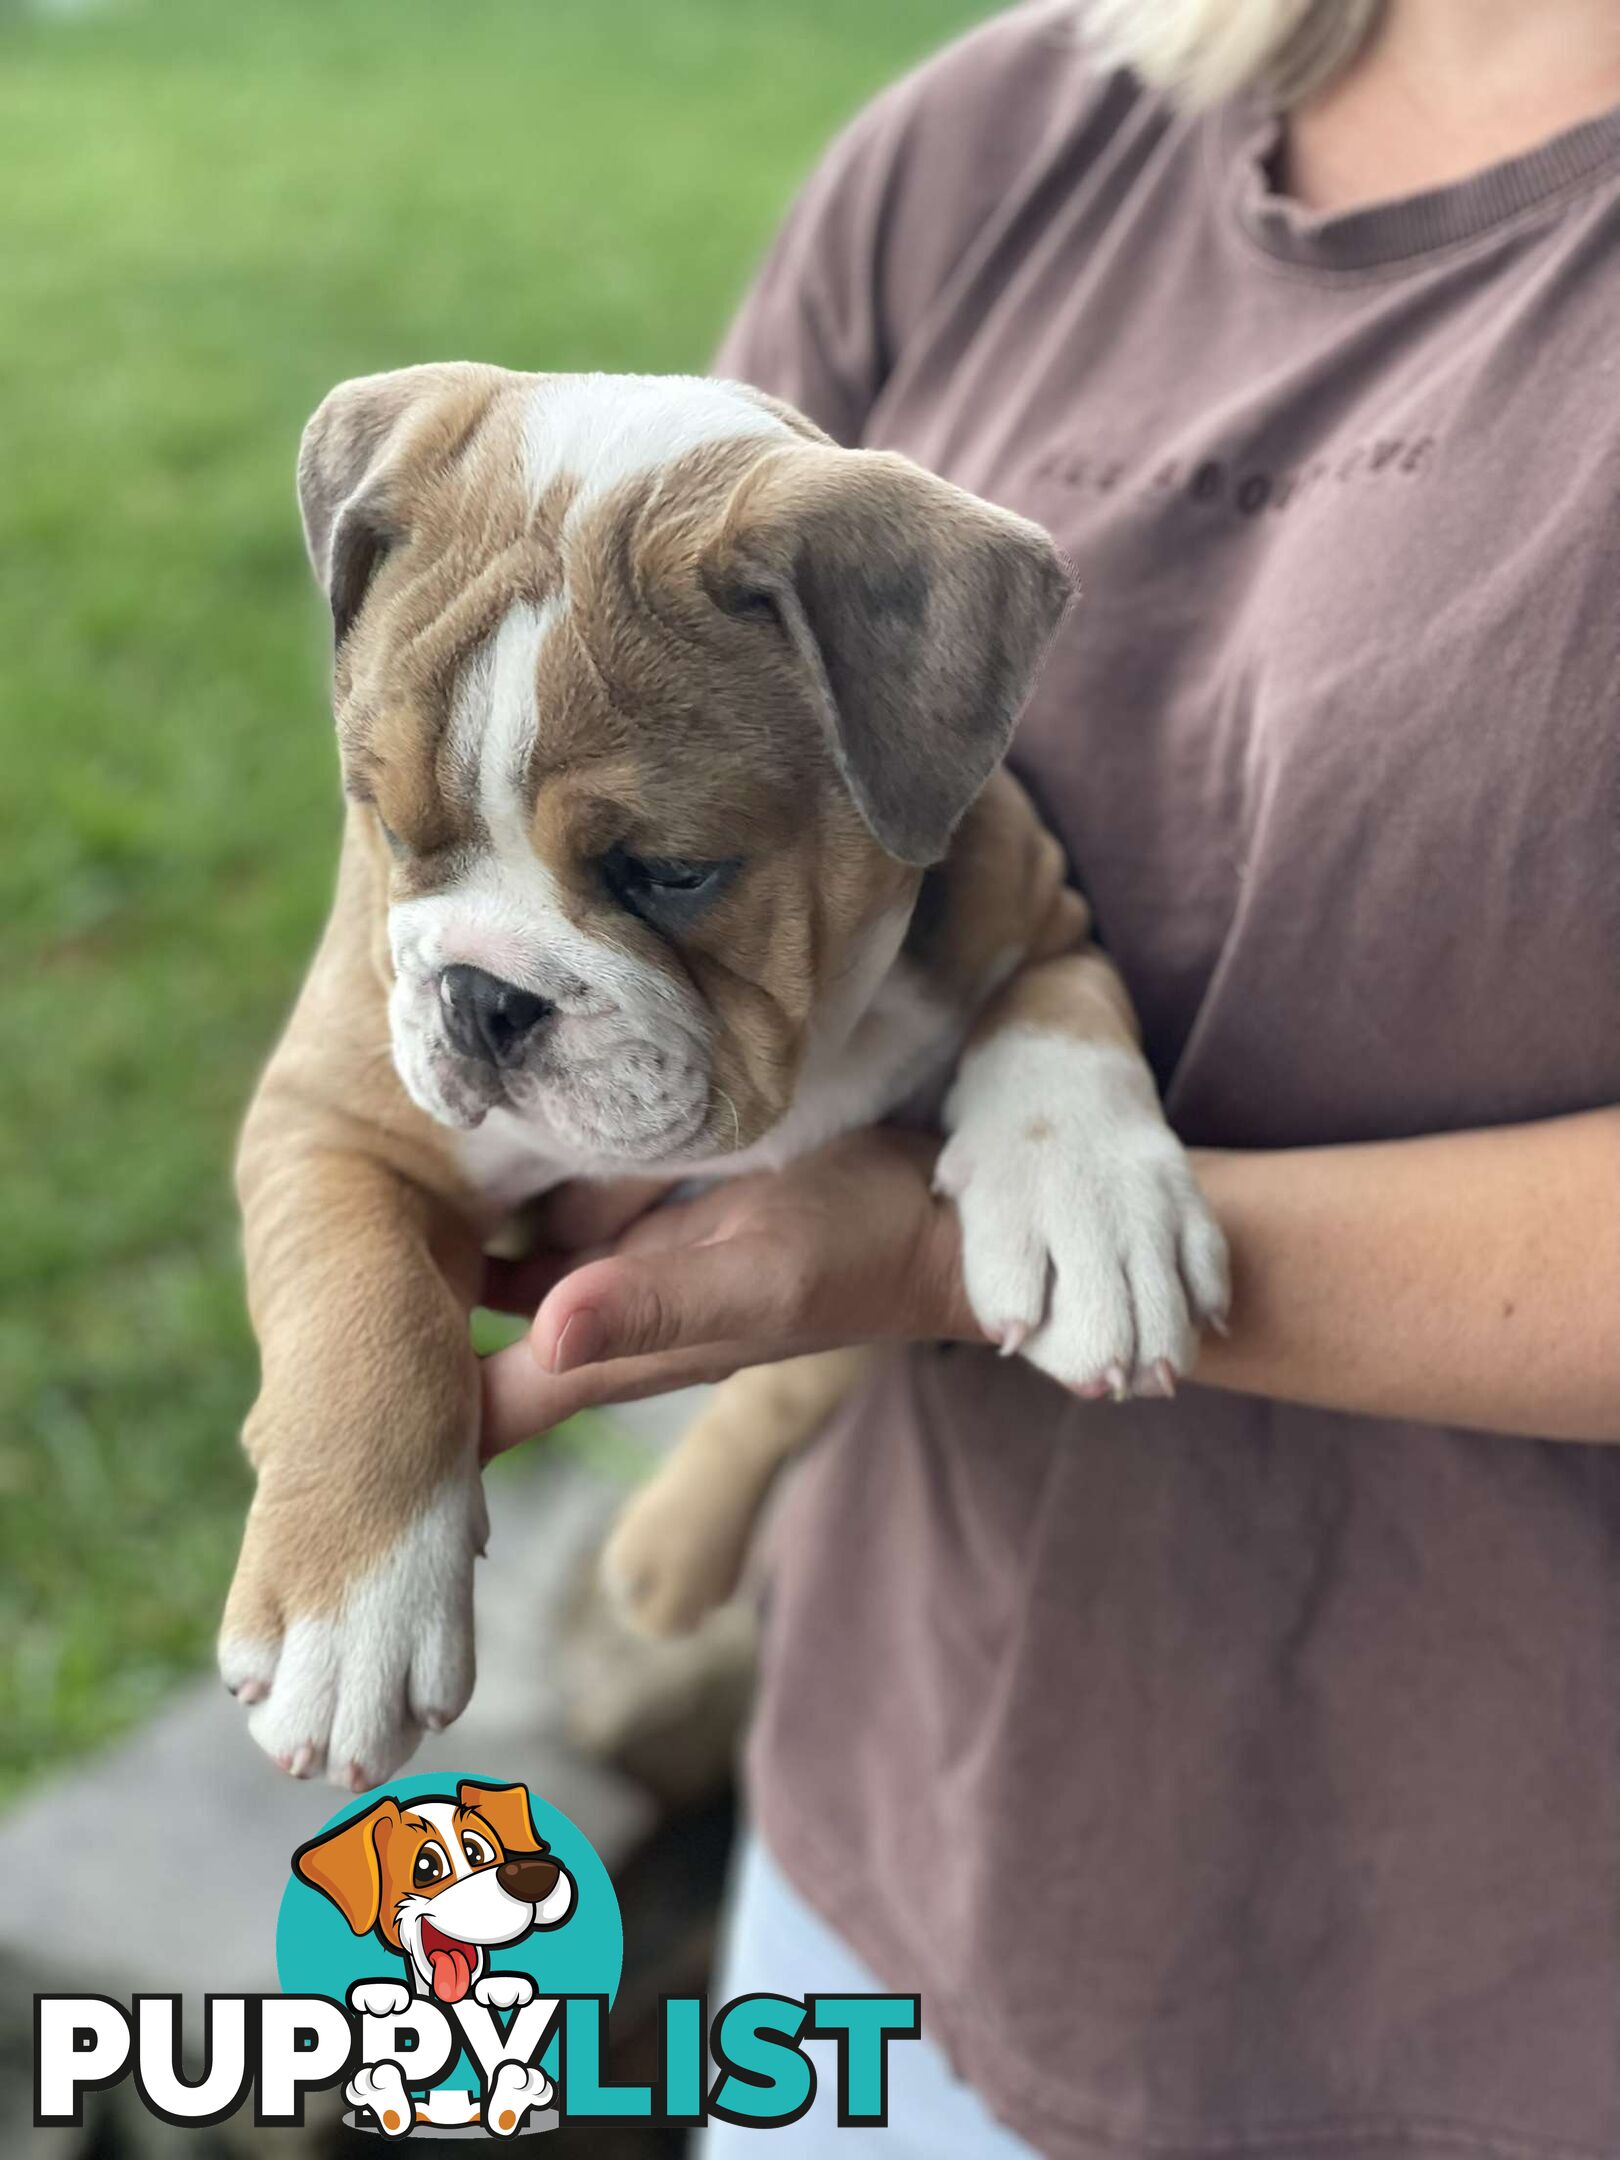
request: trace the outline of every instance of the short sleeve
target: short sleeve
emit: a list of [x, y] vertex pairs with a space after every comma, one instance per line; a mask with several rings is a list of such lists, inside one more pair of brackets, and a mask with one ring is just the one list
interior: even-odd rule
[[890, 366], [893, 327], [885, 321], [883, 287], [910, 86], [902, 82], [868, 106], [832, 145], [792, 205], [718, 351], [713, 372], [752, 384], [797, 406], [840, 443], [855, 444]]
[[1019, 174], [1055, 119], [1087, 98], [1089, 81], [1075, 30], [1074, 0], [1040, 0], [979, 25], [879, 95], [836, 139], [793, 204], [716, 356], [714, 372], [751, 383], [798, 406], [838, 441], [855, 445], [904, 344], [985, 229], [1017, 192]]

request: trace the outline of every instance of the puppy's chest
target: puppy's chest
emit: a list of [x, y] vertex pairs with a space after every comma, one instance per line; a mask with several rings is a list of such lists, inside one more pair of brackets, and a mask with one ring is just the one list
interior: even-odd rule
[[455, 1137], [461, 1170], [493, 1214], [505, 1216], [568, 1178], [667, 1177], [671, 1183], [716, 1179], [781, 1166], [859, 1126], [900, 1116], [920, 1124], [932, 1121], [965, 1035], [967, 1016], [956, 1011], [904, 958], [892, 967], [855, 1027], [840, 1039], [811, 1040], [791, 1107], [773, 1129], [746, 1149], [716, 1157], [647, 1163], [569, 1153], [554, 1134], [504, 1108], [493, 1109], [478, 1128]]

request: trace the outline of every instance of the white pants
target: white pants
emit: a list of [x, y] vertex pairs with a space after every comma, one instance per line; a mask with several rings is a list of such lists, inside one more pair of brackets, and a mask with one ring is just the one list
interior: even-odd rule
[[[928, 2000], [922, 1991], [922, 2037], [890, 2042], [888, 2057], [889, 2122], [885, 2128], [839, 2128], [837, 2121], [837, 2047], [832, 2041], [806, 2043], [818, 2084], [809, 2111], [792, 2125], [755, 2131], [715, 2122], [695, 2140], [695, 2152], [707, 2160], [773, 2160], [777, 2153], [799, 2160], [825, 2154], [828, 2160], [911, 2160], [1034, 2160], [1034, 2149], [995, 2122], [975, 2092], [955, 2077], [939, 2049], [928, 2039]], [[711, 2013], [725, 2002], [755, 1991], [787, 1995], [882, 1992], [881, 1984], [801, 1898], [756, 1839], [745, 1841], [734, 1878], [726, 1941], [709, 2000]]]

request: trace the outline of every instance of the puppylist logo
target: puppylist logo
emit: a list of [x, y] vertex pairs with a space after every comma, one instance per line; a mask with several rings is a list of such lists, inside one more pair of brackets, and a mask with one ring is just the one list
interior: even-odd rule
[[352, 2126], [387, 2138], [505, 2137], [577, 2122], [697, 2127], [714, 2118], [761, 2129], [799, 2120], [816, 2096], [816, 2070], [802, 2043], [820, 2039], [836, 2043], [838, 2123], [846, 2128], [887, 2122], [888, 2043], [920, 2032], [916, 1995], [746, 1995], [709, 2012], [702, 1996], [664, 1998], [660, 2076], [653, 2085], [606, 2082], [607, 2022], [623, 1964], [622, 1924], [610, 1876], [588, 1839], [567, 1817], [525, 1787], [493, 1779], [413, 1777], [347, 1805], [293, 1854], [275, 1939], [280, 1994], [207, 1997], [198, 2076], [186, 2052], [177, 1996], [137, 1996], [128, 2008], [98, 1994], [36, 1997], [35, 2127], [81, 2126], [86, 2094], [129, 2078], [151, 2113], [180, 2128], [216, 2124], [251, 2101], [258, 2126], [301, 2126], [307, 2095], [341, 2085]]

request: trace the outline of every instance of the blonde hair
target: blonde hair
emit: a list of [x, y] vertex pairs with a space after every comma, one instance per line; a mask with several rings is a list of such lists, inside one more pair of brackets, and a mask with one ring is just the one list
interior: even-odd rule
[[1283, 106], [1297, 103], [1344, 68], [1366, 42], [1384, 0], [1085, 0], [1082, 25], [1088, 40], [1108, 62], [1130, 66], [1146, 80], [1197, 106], [1212, 103], [1248, 87], [1262, 87]]

